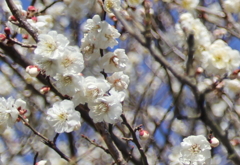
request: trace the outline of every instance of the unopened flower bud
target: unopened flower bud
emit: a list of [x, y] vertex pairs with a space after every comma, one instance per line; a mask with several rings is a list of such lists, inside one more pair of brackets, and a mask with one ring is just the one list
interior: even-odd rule
[[198, 74], [202, 74], [204, 70], [203, 68], [199, 67], [198, 67], [196, 71], [197, 76]]
[[28, 39], [29, 35], [27, 34], [23, 34], [22, 37], [24, 39]]
[[8, 20], [11, 21], [12, 21], [16, 22], [17, 20], [15, 16], [11, 15], [12, 16], [9, 16]]
[[37, 16], [36, 18], [35, 16], [31, 18], [34, 22], [37, 22]]
[[213, 137], [209, 140], [211, 147], [217, 147], [219, 144], [219, 140], [215, 137]]
[[112, 13], [108, 13], [108, 15], [113, 21], [117, 21], [117, 20], [116, 16]]
[[40, 70], [37, 66], [33, 65], [31, 65], [26, 68], [26, 72], [32, 77], [36, 77], [40, 72]]
[[139, 131], [139, 138], [142, 140], [147, 140], [149, 137], [150, 136], [148, 131], [144, 130], [141, 128]]
[[46, 86], [45, 86], [41, 88], [40, 91], [41, 94], [45, 94], [49, 92], [50, 91], [50, 87]]
[[36, 12], [38, 10], [33, 6], [29, 6], [28, 9], [29, 12]]
[[26, 109], [21, 109], [20, 111], [19, 109], [19, 114], [22, 115], [23, 115], [28, 112], [27, 111]]
[[10, 35], [11, 33], [10, 28], [9, 27], [5, 27], [4, 30], [4, 31], [6, 35]]
[[6, 35], [5, 34], [1, 34], [0, 32], [0, 42], [2, 42], [6, 39]]

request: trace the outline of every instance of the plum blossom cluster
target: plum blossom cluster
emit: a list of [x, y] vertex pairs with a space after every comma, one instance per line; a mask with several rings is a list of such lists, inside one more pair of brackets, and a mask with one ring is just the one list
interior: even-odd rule
[[112, 47], [118, 44], [118, 42], [116, 39], [120, 37], [120, 34], [117, 29], [116, 29], [105, 21], [101, 21], [101, 19], [99, 15], [95, 15], [92, 19], [88, 19], [84, 27], [85, 32], [84, 37], [82, 40], [81, 50], [84, 56], [85, 60], [94, 60], [100, 57], [100, 49], [105, 49], [109, 47], [113, 48]]
[[222, 75], [226, 73], [231, 73], [235, 70], [240, 66], [240, 55], [238, 51], [231, 48], [222, 40], [219, 39], [212, 43], [206, 50], [202, 52], [202, 66], [205, 70], [208, 75]]
[[[100, 16], [96, 14], [93, 18], [86, 21], [85, 28], [86, 32], [82, 41], [81, 49], [73, 46], [69, 46], [69, 40], [64, 35], [59, 34], [55, 31], [51, 31], [46, 34], [40, 34], [36, 49], [34, 51], [34, 56], [33, 60], [36, 66], [41, 69], [41, 73], [45, 74], [51, 77], [51, 79], [59, 92], [72, 98], [72, 101], [65, 101], [56, 103], [47, 111], [47, 119], [51, 125], [55, 128], [55, 131], [59, 133], [72, 131], [80, 126], [80, 119], [73, 108], [81, 104], [89, 103], [88, 104], [90, 110], [89, 114], [94, 122], [98, 122], [105, 121], [111, 123], [115, 123], [119, 118], [122, 112], [122, 105], [125, 95], [124, 90], [127, 89], [129, 82], [129, 77], [123, 73], [127, 64], [128, 58], [123, 49], [117, 49], [113, 52], [109, 52], [101, 57], [100, 53], [100, 49], [104, 49], [115, 46], [118, 42], [116, 40], [120, 35], [116, 29], [105, 21], [101, 21]], [[97, 61], [101, 69], [106, 73], [110, 74], [107, 79], [94, 77], [90, 75], [85, 77], [82, 73], [84, 69], [84, 61], [83, 54], [85, 57], [85, 61]]]
[[0, 98], [0, 133], [2, 133], [9, 127], [13, 127], [14, 123], [16, 122], [20, 113], [20, 111], [24, 110], [26, 107], [26, 102], [21, 99], [18, 99], [16, 100], [11, 97], [10, 97], [7, 99], [3, 98]]
[[101, 21], [100, 16], [96, 14], [92, 19], [88, 19], [84, 27], [86, 33], [85, 34], [82, 43], [81, 50], [83, 54], [86, 61], [97, 61], [101, 69], [106, 73], [111, 74], [107, 79], [107, 81], [104, 79], [91, 76], [86, 77], [83, 82], [82, 89], [77, 91], [73, 97], [73, 101], [75, 105], [87, 103], [90, 109], [89, 115], [93, 120], [94, 122], [98, 122], [105, 121], [111, 123], [115, 123], [119, 118], [122, 112], [122, 103], [121, 103], [124, 99], [125, 95], [123, 91], [128, 88], [129, 81], [129, 77], [122, 72], [125, 70], [127, 64], [128, 58], [123, 49], [117, 49], [113, 52], [109, 52], [101, 56], [100, 53], [100, 49], [104, 49], [115, 46], [118, 42], [117, 43], [117, 39], [120, 35], [116, 29], [105, 21]]
[[238, 51], [233, 49], [226, 44], [223, 40], [219, 39], [213, 42], [212, 43], [212, 38], [213, 38], [210, 34], [207, 29], [199, 19], [195, 19], [190, 13], [185, 13], [180, 16], [180, 24], [177, 24], [176, 29], [179, 31], [177, 32], [181, 37], [185, 38], [190, 35], [189, 34], [193, 33], [194, 35], [194, 41], [195, 45], [194, 46], [195, 50], [194, 57], [194, 63], [195, 67], [202, 67], [207, 75], [212, 76], [221, 76], [226, 73], [231, 73], [240, 66], [240, 55]]
[[78, 73], [81, 73], [84, 68], [84, 64], [83, 57], [78, 47], [69, 46], [69, 41], [63, 34], [59, 34], [55, 31], [51, 31], [46, 34], [39, 34], [39, 41], [36, 48], [34, 52], [34, 56], [33, 60], [37, 66], [41, 69], [44, 74], [51, 76], [55, 80], [55, 84], [57, 88], [63, 95], [67, 95], [72, 96], [75, 92], [75, 90], [80, 89], [81, 82], [83, 81], [83, 77]]

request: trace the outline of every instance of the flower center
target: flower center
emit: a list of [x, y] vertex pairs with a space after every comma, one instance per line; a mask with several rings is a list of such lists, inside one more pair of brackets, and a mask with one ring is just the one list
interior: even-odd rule
[[67, 114], [66, 113], [62, 113], [58, 115], [59, 119], [63, 121], [66, 121], [67, 119]]
[[74, 61], [69, 58], [65, 58], [62, 62], [62, 64], [65, 68], [69, 66], [73, 63], [73, 62]]
[[109, 62], [112, 63], [117, 67], [119, 64], [119, 58], [117, 56], [113, 56], [110, 60]]
[[99, 115], [101, 115], [105, 113], [109, 110], [109, 107], [107, 103], [103, 102], [99, 103], [96, 107], [96, 109], [95, 113]]
[[54, 52], [52, 51], [56, 50], [57, 47], [55, 43], [49, 42], [46, 43], [46, 47], [49, 53], [50, 52]]
[[90, 43], [89, 45], [85, 46], [82, 51], [84, 54], [92, 54], [93, 53], [95, 48], [94, 44], [91, 45]]
[[195, 144], [191, 146], [189, 150], [190, 150], [190, 152], [194, 154], [199, 154], [197, 153], [201, 152], [201, 150], [200, 145], [196, 144]]
[[71, 83], [72, 81], [72, 80], [71, 76], [65, 76], [63, 80], [64, 80], [65, 85], [67, 85]]
[[94, 98], [96, 98], [99, 94], [100, 92], [98, 88], [88, 88], [87, 93], [86, 91], [86, 96], [93, 99]]

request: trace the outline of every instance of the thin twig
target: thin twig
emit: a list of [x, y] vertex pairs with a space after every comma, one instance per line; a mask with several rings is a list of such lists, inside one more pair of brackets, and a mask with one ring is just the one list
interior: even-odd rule
[[42, 139], [44, 144], [45, 144], [54, 150], [64, 159], [69, 162], [71, 161], [70, 158], [69, 158], [57, 148], [56, 144], [52, 141], [51, 141], [40, 133], [33, 128], [21, 115], [18, 115], [18, 117], [22, 120], [24, 125], [28, 127], [33, 133]]
[[36, 42], [38, 41], [38, 33], [37, 29], [31, 26], [26, 20], [19, 9], [17, 7], [13, 1], [14, 0], [6, 0], [6, 2], [12, 13], [16, 18], [19, 22], [21, 26], [22, 27], [31, 35]]
[[90, 140], [87, 136], [82, 134], [81, 137], [85, 139], [92, 144], [97, 147], [102, 149], [103, 150], [108, 154], [110, 154], [109, 150], [101, 145], [98, 144], [94, 141], [96, 140]]
[[56, 144], [57, 139], [59, 135], [59, 133], [57, 133], [54, 138], [53, 141], [54, 144]]
[[21, 47], [28, 48], [35, 48], [38, 47], [34, 44], [25, 44], [15, 40], [13, 38], [9, 38], [10, 42], [21, 46]]
[[134, 130], [130, 125], [127, 120], [124, 114], [122, 114], [121, 117], [123, 121], [123, 124], [125, 124], [129, 130], [133, 138], [133, 140], [132, 140], [136, 145], [141, 155], [142, 161], [144, 165], [148, 165], [147, 157], [146, 156], [143, 150], [143, 149], [140, 144], [137, 138], [136, 134]]
[[38, 154], [38, 152], [37, 152], [34, 157], [33, 165], [36, 165]]

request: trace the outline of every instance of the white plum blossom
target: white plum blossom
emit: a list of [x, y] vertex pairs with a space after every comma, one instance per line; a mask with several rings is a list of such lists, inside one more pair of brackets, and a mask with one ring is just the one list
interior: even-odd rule
[[[107, 47], [111, 47], [111, 48], [117, 44], [118, 42], [116, 39], [120, 37], [120, 34], [117, 29], [116, 29], [105, 21], [101, 21], [101, 19], [99, 15], [95, 15], [92, 19], [89, 19], [87, 20], [85, 25], [84, 26], [84, 31], [86, 32], [82, 41], [88, 42], [89, 43], [84, 45], [90, 45], [95, 49], [106, 49]], [[94, 52], [93, 49], [92, 52]]]
[[111, 86], [115, 88], [115, 90], [120, 91], [127, 89], [129, 82], [130, 82], [129, 77], [129, 76], [125, 74], [121, 71], [122, 72], [116, 72], [111, 75], [112, 76], [107, 77], [108, 82], [113, 85]]
[[232, 99], [233, 98], [237, 95], [235, 94], [239, 94], [240, 92], [240, 80], [236, 79], [232, 79], [234, 80], [224, 80], [224, 92], [229, 95]]
[[57, 58], [59, 55], [66, 47], [69, 43], [69, 41], [64, 35], [60, 34], [59, 34], [55, 31], [51, 31], [47, 33], [49, 34], [41, 34], [38, 36], [39, 42], [37, 43], [37, 47], [34, 52], [37, 55], [43, 56], [51, 58]]
[[88, 104], [90, 111], [89, 110], [89, 115], [93, 120], [95, 123], [105, 121], [105, 122], [114, 124], [115, 123], [119, 120], [120, 116], [122, 113], [122, 106], [121, 102], [124, 100], [125, 94], [122, 92], [117, 92], [113, 90], [111, 90], [109, 96], [106, 96], [98, 97], [95, 102], [91, 102]]
[[120, 10], [120, 6], [121, 2], [120, 0], [105, 0], [104, 2], [104, 6], [103, 6], [105, 11], [108, 13], [112, 13], [111, 9], [118, 10]]
[[66, 132], [68, 133], [73, 131], [79, 129], [81, 125], [80, 118], [80, 113], [75, 110], [73, 102], [69, 100], [62, 100], [64, 101], [54, 103], [52, 108], [49, 108], [47, 111], [47, 116], [46, 118], [50, 126], [51, 126], [54, 128], [55, 132], [60, 133]]
[[240, 0], [227, 0], [223, 1], [223, 6], [224, 8], [227, 12], [236, 13], [240, 12]]
[[100, 29], [101, 19], [99, 15], [94, 15], [92, 19], [87, 19], [85, 24], [84, 27], [84, 31], [88, 32], [92, 31], [90, 32], [96, 31], [100, 31]]
[[240, 55], [238, 51], [231, 48], [222, 40], [218, 39], [220, 40], [216, 40], [213, 44], [208, 47], [208, 49], [202, 52], [202, 66], [205, 70], [208, 75], [222, 75], [226, 73], [230, 73], [232, 72], [240, 66]]
[[81, 73], [84, 68], [84, 64], [83, 57], [78, 47], [68, 46], [67, 46], [62, 53], [62, 54], [59, 55], [58, 60], [58, 73]]
[[184, 8], [188, 10], [190, 10], [196, 8], [199, 3], [199, 0], [180, 0], [180, 5]]
[[169, 164], [172, 165], [182, 165], [182, 162], [180, 160], [181, 156], [182, 156], [180, 152], [181, 148], [182, 147], [178, 145], [176, 146], [171, 149], [171, 152], [169, 156], [168, 157], [170, 161]]
[[104, 55], [99, 61], [100, 65], [104, 70], [107, 73], [111, 73], [120, 71], [124, 71], [126, 67], [128, 61], [128, 57], [125, 53], [125, 50], [123, 49], [117, 49], [113, 52], [109, 52]]
[[112, 26], [106, 22], [104, 20], [101, 24], [101, 31], [100, 31], [98, 36], [97, 37], [98, 47], [102, 49], [106, 49], [108, 47], [114, 48], [112, 47], [118, 44], [118, 41], [115, 39], [120, 37], [120, 34], [117, 29]]
[[110, 84], [105, 80], [100, 78], [98, 78], [91, 76], [87, 76], [82, 83], [82, 89], [77, 91], [73, 97], [73, 101], [76, 106], [81, 103], [82, 104], [93, 102], [99, 97], [103, 96], [110, 88]]
[[11, 97], [10, 97], [7, 99], [3, 98], [0, 98], [0, 133], [3, 133], [6, 128], [8, 127], [12, 127], [14, 123], [15, 123], [17, 118], [18, 118], [19, 112], [18, 110], [24, 109], [26, 108], [26, 104], [24, 100], [18, 99], [16, 100]]
[[96, 48], [96, 44], [94, 40], [93, 42], [92, 39], [93, 38], [87, 37], [84, 38], [80, 41], [82, 42], [81, 47], [81, 52], [83, 53], [84, 57], [85, 60], [87, 61], [91, 60], [95, 60], [100, 57], [100, 48]]
[[54, 58], [50, 58], [45, 56], [38, 55], [34, 55], [33, 60], [34, 62], [46, 75], [55, 76], [58, 71], [58, 59]]
[[64, 95], [72, 96], [76, 93], [75, 92], [82, 89], [83, 81], [84, 78], [81, 75], [73, 73], [62, 73], [64, 74], [57, 73], [56, 76], [52, 77], [56, 80], [55, 84], [58, 90]]
[[180, 149], [181, 156], [180, 160], [185, 163], [188, 162], [192, 162], [190, 163], [197, 162], [203, 162], [210, 158], [211, 158], [211, 151], [210, 153], [211, 148], [210, 144], [206, 138], [202, 135], [199, 135], [195, 136], [191, 135], [186, 138], [183, 139], [183, 142], [181, 142], [181, 151]]

